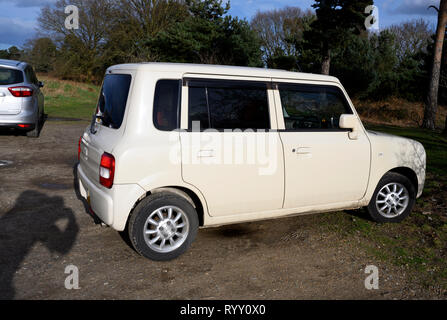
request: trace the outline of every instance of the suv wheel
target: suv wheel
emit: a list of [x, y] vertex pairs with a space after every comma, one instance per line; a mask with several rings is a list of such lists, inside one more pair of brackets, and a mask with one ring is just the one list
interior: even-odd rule
[[368, 206], [367, 210], [374, 221], [382, 223], [395, 222], [400, 222], [406, 218], [409, 215], [413, 208], [416, 200], [416, 195], [415, 188], [408, 178], [400, 174], [391, 172], [386, 174], [380, 181]]
[[174, 259], [181, 255], [190, 247], [196, 236], [199, 223], [197, 213], [193, 206], [185, 199], [172, 193], [162, 192], [150, 196], [137, 205], [129, 221], [129, 237], [136, 251], [147, 258], [158, 261], [166, 261]]
[[40, 133], [40, 126], [41, 120], [40, 122], [41, 117], [39, 114], [35, 123], [34, 128], [33, 130], [29, 131], [26, 132], [27, 137], [34, 138], [38, 138]]

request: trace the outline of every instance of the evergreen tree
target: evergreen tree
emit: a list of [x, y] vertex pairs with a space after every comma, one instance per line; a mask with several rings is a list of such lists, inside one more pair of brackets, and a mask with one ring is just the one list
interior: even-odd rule
[[311, 29], [304, 34], [305, 42], [309, 48], [320, 56], [322, 74], [329, 74], [331, 61], [334, 49], [341, 45], [350, 34], [360, 34], [365, 28], [364, 23], [367, 16], [364, 12], [366, 7], [373, 4], [373, 0], [315, 0], [315, 4], [311, 5], [316, 11], [317, 19], [311, 25]]

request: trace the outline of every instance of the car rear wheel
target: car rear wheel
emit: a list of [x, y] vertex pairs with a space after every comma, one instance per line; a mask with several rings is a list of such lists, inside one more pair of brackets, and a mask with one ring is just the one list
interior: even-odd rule
[[195, 239], [197, 232], [199, 223], [197, 213], [189, 201], [177, 195], [167, 192], [163, 192], [149, 196], [137, 205], [129, 221], [129, 237], [136, 251], [147, 258], [158, 261], [167, 261], [177, 258], [187, 250]]
[[36, 121], [34, 125], [34, 129], [26, 132], [27, 137], [34, 138], [38, 138], [40, 133], [40, 128], [41, 120], [42, 116], [39, 114]]
[[398, 173], [391, 172], [386, 174], [380, 181], [368, 206], [367, 210], [374, 221], [382, 223], [395, 222], [400, 222], [406, 218], [412, 211], [416, 200], [416, 193], [415, 188], [408, 178]]

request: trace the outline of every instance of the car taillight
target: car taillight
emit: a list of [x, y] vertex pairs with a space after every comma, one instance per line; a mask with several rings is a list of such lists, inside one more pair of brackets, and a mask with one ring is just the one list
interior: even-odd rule
[[82, 135], [79, 139], [78, 146], [78, 161], [80, 161], [81, 147], [82, 139]]
[[100, 179], [100, 184], [109, 189], [111, 189], [113, 185], [115, 169], [115, 159], [113, 155], [106, 153], [104, 153], [101, 158], [99, 177]]
[[15, 87], [9, 87], [8, 89], [13, 96], [16, 97], [31, 97], [33, 94], [33, 89], [29, 87], [23, 86], [19, 86]]

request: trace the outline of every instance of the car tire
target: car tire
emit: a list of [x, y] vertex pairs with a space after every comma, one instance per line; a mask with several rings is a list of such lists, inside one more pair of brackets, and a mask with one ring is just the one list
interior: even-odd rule
[[26, 132], [27, 137], [34, 138], [38, 138], [40, 134], [40, 114], [37, 118], [36, 122], [34, 126], [34, 129]]
[[190, 246], [196, 237], [199, 225], [198, 215], [195, 209], [188, 200], [175, 194], [167, 192], [161, 192], [149, 196], [139, 203], [134, 210], [129, 220], [128, 230], [131, 243], [137, 252], [146, 258], [157, 261], [167, 261], [175, 259], [184, 253]]
[[392, 172], [389, 172], [381, 179], [367, 208], [368, 213], [374, 221], [381, 223], [398, 223], [404, 220], [410, 214], [414, 207], [416, 200], [416, 194], [415, 187], [411, 181], [406, 177], [400, 174]]

